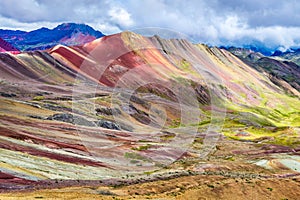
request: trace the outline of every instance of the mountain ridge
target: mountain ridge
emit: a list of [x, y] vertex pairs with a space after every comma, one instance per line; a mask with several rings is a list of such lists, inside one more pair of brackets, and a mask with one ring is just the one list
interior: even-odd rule
[[23, 51], [38, 50], [44, 50], [52, 47], [58, 44], [71, 45], [81, 45], [85, 43], [90, 42], [95, 39], [105, 35], [99, 31], [94, 30], [93, 28], [89, 26], [84, 24], [68, 23], [63, 23], [52, 29], [50, 29], [43, 27], [39, 29], [27, 32], [22, 31], [18, 31], [4, 30], [0, 29], [0, 36], [5, 40], [15, 46], [19, 49]]
[[[263, 55], [254, 51], [242, 48], [231, 47], [226, 49], [248, 64], [261, 72], [267, 73], [273, 82], [280, 85], [280, 87], [285, 88], [288, 83], [290, 85], [299, 92], [300, 90], [300, 72], [299, 51], [289, 52], [289, 51], [282, 53], [277, 52], [276, 55], [266, 56]], [[294, 92], [289, 94], [295, 94]], [[291, 90], [286, 90], [289, 91]]]

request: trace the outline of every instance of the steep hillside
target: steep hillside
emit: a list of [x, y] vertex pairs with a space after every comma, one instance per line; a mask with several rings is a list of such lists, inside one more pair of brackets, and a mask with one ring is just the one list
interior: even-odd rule
[[0, 39], [0, 52], [8, 52], [15, 53], [19, 53], [19, 50], [14, 47], [10, 44], [1, 38]]

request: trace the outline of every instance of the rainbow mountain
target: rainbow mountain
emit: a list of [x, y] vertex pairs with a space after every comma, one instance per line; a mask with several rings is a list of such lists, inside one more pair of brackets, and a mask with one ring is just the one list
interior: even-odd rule
[[[241, 54], [239, 49], [226, 50], [201, 44], [194, 44], [186, 40], [178, 39], [164, 39], [157, 36], [147, 37], [131, 32], [123, 32], [118, 34], [105, 36], [82, 45], [72, 46], [57, 45], [47, 50], [26, 52], [15, 55], [8, 53], [0, 53], [0, 86], [1, 90], [0, 119], [0, 148], [1, 190], [24, 190], [35, 188], [41, 188], [76, 185], [95, 185], [100, 179], [102, 184], [124, 184], [123, 177], [133, 177], [128, 181], [144, 180], [143, 176], [147, 176], [151, 181], [177, 173], [188, 173], [195, 174], [220, 169], [230, 172], [241, 172], [243, 167], [250, 171], [267, 177], [276, 174], [286, 175], [299, 173], [299, 169], [292, 169], [289, 165], [282, 161], [281, 154], [286, 153], [293, 162], [297, 162], [300, 148], [299, 128], [300, 124], [300, 93], [298, 80], [300, 80], [299, 66], [293, 62], [275, 57], [267, 57], [250, 52]], [[260, 165], [262, 159], [265, 166]]]

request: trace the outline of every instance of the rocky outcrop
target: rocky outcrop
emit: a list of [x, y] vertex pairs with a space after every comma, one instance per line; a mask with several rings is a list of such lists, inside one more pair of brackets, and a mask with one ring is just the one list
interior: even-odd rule
[[68, 113], [59, 113], [48, 117], [47, 120], [53, 120], [60, 121], [68, 123], [76, 124], [77, 125], [90, 126], [94, 126], [96, 125], [92, 122], [88, 120], [83, 117], [75, 115]]
[[[93, 127], [97, 126], [100, 127], [108, 129], [119, 130], [121, 130], [121, 127], [117, 123], [110, 121], [102, 119], [101, 120], [93, 121], [87, 120], [86, 118], [68, 113], [59, 113], [55, 114], [46, 118], [48, 120], [54, 120], [69, 123], [77, 125]], [[42, 119], [41, 117], [35, 116], [29, 116], [32, 118]]]
[[111, 121], [103, 120], [99, 120], [96, 122], [97, 126], [109, 129], [120, 130], [121, 130], [120, 124], [119, 126], [118, 124]]
[[121, 114], [121, 111], [117, 108], [99, 107], [101, 108], [96, 108], [95, 110], [97, 115], [114, 115]]

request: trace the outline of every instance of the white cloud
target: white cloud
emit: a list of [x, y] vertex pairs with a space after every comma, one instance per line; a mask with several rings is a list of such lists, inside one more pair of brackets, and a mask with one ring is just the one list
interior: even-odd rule
[[108, 34], [106, 35], [111, 34], [122, 32], [122, 30], [118, 27], [114, 25], [112, 25], [108, 23], [87, 23], [87, 25], [89, 25], [93, 27], [97, 30], [99, 30], [103, 33]]
[[131, 20], [131, 16], [124, 8], [118, 7], [114, 7], [109, 10], [108, 14], [113, 22], [125, 27], [128, 27], [134, 25], [134, 23], [132, 19]]
[[59, 23], [55, 22], [43, 21], [31, 23], [21, 22], [11, 18], [8, 18], [0, 16], [1, 28], [2, 29], [19, 30], [30, 31], [38, 29], [42, 27], [52, 28], [56, 27]]

